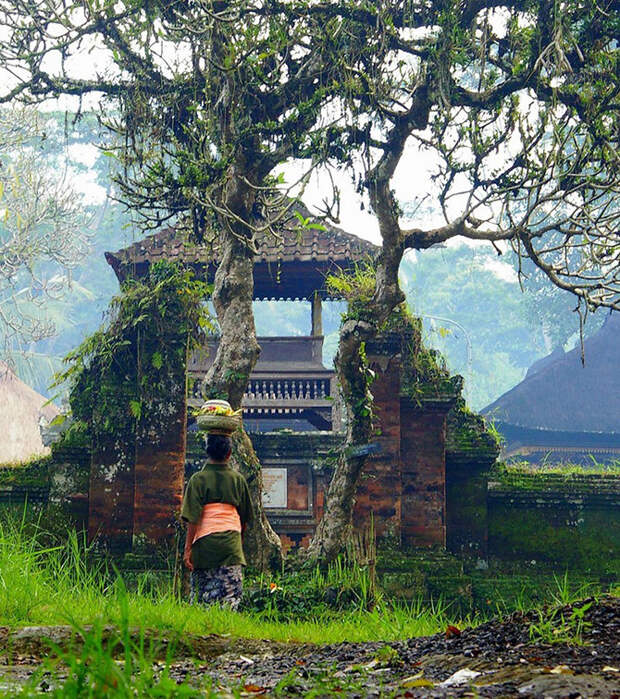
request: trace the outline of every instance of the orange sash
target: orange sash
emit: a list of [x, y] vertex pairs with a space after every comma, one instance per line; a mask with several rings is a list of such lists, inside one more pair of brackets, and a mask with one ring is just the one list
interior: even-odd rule
[[214, 533], [228, 531], [242, 531], [239, 514], [236, 507], [229, 503], [217, 503], [208, 503], [203, 508], [200, 520], [199, 520], [193, 542], [200, 538]]

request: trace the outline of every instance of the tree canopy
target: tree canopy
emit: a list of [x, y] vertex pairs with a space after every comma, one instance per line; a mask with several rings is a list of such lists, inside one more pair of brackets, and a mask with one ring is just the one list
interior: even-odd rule
[[[0, 54], [7, 87], [0, 99], [98, 94], [111, 104], [105, 119], [118, 137], [110, 146], [124, 165], [117, 176], [119, 194], [150, 226], [182, 217], [199, 237], [208, 221], [222, 216], [233, 224], [239, 215], [222, 199], [234, 173], [251, 184], [258, 198], [273, 204], [274, 169], [289, 158], [310, 158], [313, 163], [344, 163], [355, 169], [360, 189], [366, 191], [385, 235], [391, 228], [396, 247], [424, 248], [457, 235], [494, 242], [508, 239], [522, 257], [529, 257], [554, 284], [567, 289], [592, 306], [618, 307], [617, 174], [618, 81], [618, 19], [610, 0], [599, 4], [583, 0], [510, 2], [483, 1], [424, 3], [402, 0], [381, 3], [236, 1], [232, 2], [95, 2], [56, 4], [51, 0], [2, 0], [4, 41]], [[442, 226], [402, 229], [389, 185], [405, 149], [413, 144], [437, 157], [432, 184], [447, 222]], [[86, 72], [80, 57], [89, 53], [98, 59]], [[252, 203], [247, 218], [256, 218], [260, 208]]]
[[79, 197], [66, 180], [51, 164], [42, 167], [40, 159], [46, 137], [42, 122], [36, 110], [16, 106], [0, 109], [0, 352], [11, 358], [12, 353], [23, 349], [29, 344], [51, 336], [56, 332], [53, 318], [42, 308], [45, 302], [57, 300], [65, 294], [70, 284], [70, 272], [84, 257], [88, 248], [87, 216]]

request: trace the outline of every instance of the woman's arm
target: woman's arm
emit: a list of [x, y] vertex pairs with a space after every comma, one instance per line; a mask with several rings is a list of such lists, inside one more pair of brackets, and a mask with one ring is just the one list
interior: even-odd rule
[[191, 548], [193, 543], [197, 528], [197, 523], [188, 523], [187, 528], [183, 561], [186, 567], [191, 571], [193, 570], [193, 565], [191, 561]]

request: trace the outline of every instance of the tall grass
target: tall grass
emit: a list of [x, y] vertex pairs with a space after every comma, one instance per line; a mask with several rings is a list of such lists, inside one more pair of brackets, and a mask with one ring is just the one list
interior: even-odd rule
[[[380, 597], [372, 599], [377, 604], [369, 611], [368, 571], [339, 561], [326, 571], [314, 570], [306, 583], [314, 590], [342, 589], [347, 586], [355, 591], [354, 604], [343, 612], [316, 605], [317, 613], [296, 619], [294, 613], [283, 617], [278, 608], [236, 613], [216, 606], [206, 609], [189, 605], [175, 593], [171, 578], [158, 585], [139, 583], [129, 591], [121, 574], [105, 564], [93, 562], [85, 542], [72, 531], [60, 545], [44, 546], [45, 532], [39, 537], [21, 522], [0, 522], [0, 626], [19, 627], [27, 625], [69, 624], [82, 643], [60, 647], [50, 643], [50, 654], [41, 661], [40, 669], [28, 680], [11, 679], [0, 672], [0, 696], [39, 697], [43, 687], [47, 695], [65, 699], [136, 697], [210, 697], [247, 695], [242, 685], [222, 694], [202, 672], [189, 673], [188, 679], [180, 684], [177, 670], [173, 674], [175, 650], [188, 633], [204, 635], [212, 633], [242, 638], [319, 643], [389, 641], [442, 632], [448, 624], [473, 623], [471, 619], [454, 620], [440, 603], [431, 606], [420, 601], [395, 606], [386, 604]], [[581, 638], [578, 620], [541, 613], [539, 621], [530, 628], [534, 638], [559, 638], [557, 628], [572, 642]], [[555, 604], [565, 604], [575, 597], [567, 575], [556, 579]], [[267, 579], [262, 581], [268, 596], [273, 588], [285, 595], [287, 586], [295, 588], [295, 579], [282, 575], [278, 585]], [[343, 687], [339, 678], [337, 688], [320, 680], [307, 696], [329, 696]], [[354, 693], [364, 693], [361, 684]]]
[[[305, 618], [282, 621], [265, 613], [236, 613], [218, 607], [204, 608], [190, 605], [174, 593], [171, 581], [147, 591], [139, 586], [128, 592], [120, 574], [110, 570], [102, 564], [89, 564], [87, 547], [75, 533], [70, 533], [62, 545], [40, 548], [35, 537], [28, 536], [20, 523], [0, 523], [0, 624], [15, 628], [27, 625], [69, 624], [79, 627], [101, 624], [155, 629], [170, 633], [225, 634], [238, 637], [321, 643], [349, 641], [394, 640], [440, 632], [455, 619], [448, 619], [441, 606], [429, 607], [419, 603], [395, 606], [378, 605], [370, 612], [362, 605], [350, 611], [338, 612], [321, 610], [316, 616], [309, 614]], [[327, 574], [327, 581], [343, 577], [344, 571], [336, 571]]]

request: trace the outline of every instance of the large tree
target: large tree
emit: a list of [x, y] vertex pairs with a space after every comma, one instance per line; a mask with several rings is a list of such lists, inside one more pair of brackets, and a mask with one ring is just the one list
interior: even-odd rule
[[[0, 13], [8, 40], [0, 50], [1, 63], [15, 78], [2, 99], [99, 92], [112, 101], [107, 120], [118, 135], [120, 196], [142, 213], [148, 226], [170, 219], [191, 228], [196, 239], [214, 222], [220, 232], [222, 258], [213, 295], [223, 338], [208, 380], [238, 406], [259, 351], [251, 312], [253, 239], [258, 229], [274, 229], [288, 201], [277, 188], [276, 168], [290, 158], [305, 158], [310, 165], [347, 166], [377, 218], [382, 239], [374, 292], [361, 317], [349, 317], [342, 327], [336, 367], [348, 408], [347, 447], [362, 445], [371, 437], [371, 410], [359, 410], [359, 399], [371, 401], [363, 348], [404, 298], [396, 274], [406, 248], [424, 249], [459, 235], [494, 244], [508, 240], [522, 257], [529, 257], [554, 284], [575, 294], [584, 306], [619, 306], [617, 216], [618, 18], [608, 2], [510, 0], [343, 2], [257, 0], [229, 2], [112, 2], [104, 0], [59, 5], [52, 0], [0, 0]], [[346, 448], [330, 485], [324, 516], [309, 551], [312, 557], [331, 558], [339, 550], [348, 529], [364, 451]], [[435, 160], [427, 194], [435, 196], [446, 220], [439, 226], [404, 227], [392, 188], [395, 174], [410, 149], [432, 153]], [[76, 56], [94, 46], [108, 57], [108, 67], [95, 76], [76, 73]]]
[[[494, 244], [500, 254], [507, 241], [520, 257], [533, 263], [553, 284], [575, 295], [580, 313], [602, 306], [620, 310], [619, 169], [618, 149], [620, 93], [618, 33], [620, 18], [612, 2], [475, 0], [446, 2], [386, 2], [363, 6], [372, 18], [361, 18], [358, 31], [371, 35], [387, 49], [373, 61], [365, 53], [358, 65], [349, 67], [351, 77], [343, 118], [333, 129], [335, 142], [359, 147], [359, 189], [367, 198], [378, 222], [383, 245], [377, 263], [374, 295], [362, 313], [350, 314], [343, 322], [335, 364], [348, 405], [348, 449], [342, 453], [330, 485], [323, 516], [309, 549], [310, 558], [331, 559], [340, 549], [349, 529], [357, 484], [365, 459], [362, 450], [351, 448], [372, 439], [372, 413], [368, 406], [360, 410], [360, 397], [371, 401], [363, 344], [374, 338], [404, 297], [398, 282], [398, 270], [406, 248], [422, 250], [457, 236]], [[393, 186], [398, 166], [407, 167], [406, 152], [429, 156], [433, 164], [426, 194], [435, 197], [445, 220], [440, 226], [404, 226]]]
[[[274, 231], [292, 204], [285, 189], [279, 189], [276, 168], [290, 158], [310, 155], [309, 172], [331, 116], [324, 108], [339, 92], [339, 68], [348, 61], [355, 63], [356, 46], [364, 46], [327, 7], [315, 14], [306, 1], [279, 2], [247, 1], [220, 2], [172, 0], [152, 3], [102, 0], [58, 4], [55, 0], [3, 0], [0, 4], [0, 19], [4, 39], [0, 54], [6, 88], [0, 99], [43, 100], [56, 95], [100, 95], [102, 120], [115, 137], [106, 149], [118, 157], [117, 196], [135, 211], [146, 230], [169, 221], [200, 243], [208, 229], [217, 229], [220, 260], [212, 295], [222, 337], [206, 382], [212, 394], [226, 397], [238, 408], [259, 353], [252, 311], [254, 238], [258, 231]], [[261, 516], [250, 536], [253, 563], [263, 568], [279, 559], [279, 540], [270, 528], [260, 506], [261, 474], [249, 440], [244, 436], [237, 445], [237, 452], [249, 478]], [[82, 68], [85, 55], [101, 57], [101, 70]]]

